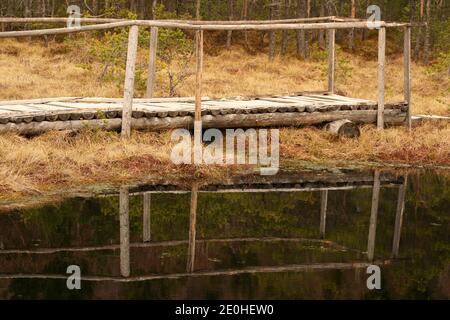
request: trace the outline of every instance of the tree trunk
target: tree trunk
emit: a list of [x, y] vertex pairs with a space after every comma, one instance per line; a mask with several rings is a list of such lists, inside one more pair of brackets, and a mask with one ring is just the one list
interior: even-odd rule
[[[308, 57], [308, 31], [304, 30], [297, 30], [297, 55], [300, 56], [305, 59]], [[310, 7], [310, 5], [309, 0], [297, 0], [297, 16], [300, 18], [305, 18], [309, 17]]]
[[[228, 0], [228, 10], [229, 20], [232, 21], [234, 16], [234, 0]], [[229, 48], [231, 47], [232, 37], [232, 32], [231, 30], [227, 32], [227, 38], [226, 47]]]
[[[319, 47], [323, 49], [325, 48], [325, 33], [323, 29], [321, 29], [319, 30], [318, 39]], [[325, 15], [325, 5], [324, 1], [326, 0], [322, 0], [320, 3], [320, 9], [319, 16], [324, 17]]]
[[201, 20], [200, 12], [201, 4], [201, 0], [196, 0], [196, 20]]
[[[282, 32], [281, 47], [281, 54], [284, 55], [287, 53], [288, 43], [288, 32], [287, 30], [283, 30]], [[290, 1], [289, 0], [284, 0], [283, 6], [284, 4], [283, 11], [283, 18], [288, 20], [289, 14]], [[282, 5], [280, 2], [280, 6]]]
[[156, 12], [157, 0], [153, 0], [152, 5], [151, 19], [154, 19], [152, 20], [156, 19]]
[[[272, 61], [273, 61], [275, 54], [275, 31], [271, 30], [270, 32], [269, 30], [269, 60]], [[273, 20], [274, 14], [275, 5], [275, 1], [273, 0], [269, 6], [269, 20]]]
[[[348, 48], [351, 50], [355, 49], [354, 48], [354, 28], [353, 28], [349, 31], [348, 44]], [[351, 0], [351, 18], [355, 18], [356, 16], [356, 2], [355, 0]]]
[[[416, 59], [420, 59], [421, 55], [420, 55], [422, 39], [422, 26], [420, 26], [418, 27], [416, 43], [414, 51], [414, 56]], [[426, 0], [420, 0], [420, 16], [419, 21], [420, 23], [424, 22], [424, 1]]]
[[[243, 3], [243, 10], [242, 17], [243, 15], [243, 20], [247, 20], [248, 18], [248, 0], [244, 0]], [[248, 50], [249, 46], [248, 33], [248, 31], [245, 30], [244, 33], [244, 40], [245, 46]]]
[[428, 65], [429, 64], [430, 50], [430, 28], [431, 18], [430, 20], [431, 14], [431, 0], [427, 0], [426, 13], [426, 23], [425, 30], [424, 49], [424, 55], [423, 60], [424, 64]]

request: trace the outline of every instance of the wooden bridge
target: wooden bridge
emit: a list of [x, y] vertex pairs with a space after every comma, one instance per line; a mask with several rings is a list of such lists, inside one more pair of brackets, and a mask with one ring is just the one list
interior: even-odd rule
[[[201, 110], [203, 127], [207, 128], [289, 126], [309, 125], [345, 119], [358, 123], [367, 123], [376, 122], [377, 112], [377, 105], [375, 101], [351, 98], [329, 93], [312, 93], [284, 96], [272, 96], [249, 99], [231, 99], [211, 100], [203, 97]], [[75, 130], [87, 127], [99, 127], [111, 130], [118, 130], [122, 127], [122, 99], [78, 98], [56, 98], [22, 101], [8, 101], [0, 102], [0, 132], [9, 131], [15, 131], [24, 134], [37, 134], [50, 130]], [[158, 99], [135, 99], [133, 103], [132, 118], [132, 127], [136, 129], [151, 130], [157, 130], [175, 128], [193, 128], [194, 124], [193, 119], [195, 115], [195, 103], [193, 99], [185, 98], [162, 98]], [[407, 115], [408, 104], [404, 103], [388, 104], [384, 113], [385, 123], [392, 125], [404, 124]]]
[[[404, 23], [390, 23], [381, 21], [374, 24], [365, 20], [330, 17], [264, 21], [190, 21], [168, 20], [130, 20], [87, 18], [80, 18], [79, 22], [90, 24], [79, 27], [0, 32], [0, 38], [40, 36], [130, 27], [123, 99], [101, 98], [55, 98], [18, 101], [0, 101], [0, 132], [11, 131], [27, 134], [35, 134], [51, 130], [76, 130], [86, 127], [99, 127], [111, 130], [121, 129], [122, 137], [130, 137], [131, 128], [146, 130], [158, 130], [174, 128], [194, 128], [195, 134], [201, 134], [202, 127], [226, 128], [231, 127], [257, 127], [313, 125], [347, 119], [356, 123], [376, 123], [380, 130], [387, 124], [397, 125], [404, 123], [411, 127], [411, 83], [410, 76], [411, 46], [411, 25]], [[315, 30], [322, 29], [327, 30], [328, 61], [328, 87], [322, 92], [299, 93], [287, 95], [213, 100], [202, 96], [203, 48], [203, 34], [205, 30], [266, 30], [270, 32], [277, 30]], [[335, 33], [337, 29], [349, 29], [351, 28], [376, 28], [379, 34], [378, 55], [378, 88], [377, 101], [373, 101], [343, 96], [335, 94]], [[195, 31], [196, 73], [195, 97], [191, 98], [152, 98], [155, 79], [158, 28], [177, 28]], [[405, 29], [404, 46], [404, 101], [392, 103], [385, 103], [385, 60], [386, 28], [401, 27]], [[151, 31], [148, 81], [146, 99], [133, 99], [138, 31], [139, 26], [150, 27]], [[68, 18], [0, 18], [0, 23], [66, 23]]]

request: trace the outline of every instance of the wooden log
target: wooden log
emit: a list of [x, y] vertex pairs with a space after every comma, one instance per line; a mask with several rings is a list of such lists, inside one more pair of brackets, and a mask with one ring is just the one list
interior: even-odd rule
[[95, 118], [96, 114], [95, 112], [82, 112], [82, 118], [85, 120], [91, 120]]
[[144, 193], [143, 196], [143, 242], [150, 242], [151, 240], [151, 193]]
[[130, 26], [136, 24], [132, 21], [123, 21], [120, 22], [101, 24], [85, 26], [74, 28], [64, 28], [44, 29], [38, 30], [16, 31], [0, 32], [0, 38], [14, 38], [21, 37], [42, 36], [49, 35], [66, 34], [82, 32], [91, 31], [112, 29], [121, 27], [125, 27]]
[[[122, 21], [111, 23], [83, 26], [75, 28], [61, 28], [34, 30], [0, 32], [0, 38], [12, 38], [64, 34], [77, 33], [81, 32], [92, 31], [105, 30], [123, 27], [136, 26], [175, 28], [190, 30], [217, 30], [221, 31], [234, 30], [309, 30], [334, 29], [368, 28], [367, 22], [336, 22], [314, 23], [297, 23], [289, 24], [285, 23], [275, 24], [229, 24], [218, 25], [206, 24], [197, 25], [186, 23], [179, 23], [154, 20], [131, 20], [129, 21]], [[389, 27], [404, 27], [410, 25], [406, 23], [388, 23], [380, 22], [381, 29]]]
[[189, 273], [194, 272], [195, 268], [195, 256], [196, 234], [196, 217], [197, 211], [198, 189], [198, 183], [193, 183], [191, 191], [190, 214], [189, 242], [188, 253], [188, 257], [186, 271]]
[[[298, 18], [289, 19], [267, 20], [230, 20], [216, 21], [210, 20], [206, 21], [188, 20], [165, 19], [164, 22], [177, 23], [186, 23], [196, 25], [201, 25], [205, 24], [212, 25], [224, 25], [231, 24], [229, 25], [242, 24], [275, 24], [284, 23], [317, 22], [326, 21], [333, 22], [331, 21], [345, 22], [342, 18], [338, 20], [333, 16], [328, 16], [326, 17]], [[26, 18], [6, 17], [0, 17], [0, 23], [19, 23], [23, 24], [30, 23], [57, 23], [66, 24], [69, 18], [61, 17], [30, 17]], [[80, 23], [112, 23], [126, 21], [130, 21], [126, 19], [108, 18], [80, 18]], [[362, 20], [352, 20], [355, 21], [364, 21]], [[144, 20], [136, 20], [139, 22]], [[158, 21], [157, 19], [152, 21]]]
[[384, 118], [383, 113], [384, 115], [385, 95], [385, 58], [386, 36], [386, 28], [380, 28], [378, 32], [379, 36], [378, 43], [378, 100], [377, 127], [379, 130], [384, 129]]
[[149, 98], [153, 98], [156, 73], [156, 55], [157, 51], [158, 33], [158, 28], [156, 27], [151, 27], [150, 30], [150, 47], [149, 60], [148, 73], [147, 86], [146, 97]]
[[194, 129], [194, 163], [198, 164], [202, 164], [202, 116], [201, 111], [202, 99], [201, 101], [202, 93], [203, 53], [203, 31], [196, 31], [196, 76], [195, 99], [195, 106]]
[[111, 110], [107, 110], [106, 112], [105, 110], [105, 114], [106, 118], [111, 119], [113, 119], [117, 117], [118, 115], [118, 111]]
[[33, 121], [40, 122], [44, 121], [46, 117], [45, 115], [35, 115], [33, 119]]
[[358, 126], [353, 122], [347, 119], [341, 119], [327, 124], [325, 127], [326, 130], [334, 135], [339, 137], [354, 138], [358, 138], [360, 135], [360, 130]]
[[129, 32], [128, 49], [127, 56], [126, 69], [124, 89], [124, 99], [122, 119], [122, 127], [121, 134], [122, 138], [129, 138], [131, 134], [132, 105], [133, 101], [134, 90], [135, 72], [135, 65], [137, 53], [138, 39], [138, 26], [132, 26]]
[[[195, 102], [195, 96], [193, 97], [174, 97], [152, 98], [137, 98], [133, 99], [134, 102], [148, 104], [146, 103], [171, 102]], [[92, 97], [86, 98], [78, 98], [76, 102], [89, 103], [122, 103], [124, 98], [112, 98]], [[212, 100], [208, 97], [202, 97], [202, 101], [207, 101]], [[15, 102], [11, 104], [16, 104]], [[2, 105], [1, 101], [0, 105]]]
[[397, 202], [396, 215], [394, 231], [392, 250], [392, 257], [397, 259], [399, 252], [399, 247], [401, 235], [401, 231], [405, 206], [405, 202], [407, 183], [407, 176], [405, 176], [403, 184], [399, 187], [398, 198]]
[[195, 121], [201, 121], [201, 106], [202, 98], [201, 100], [202, 94], [202, 82], [203, 60], [203, 31], [197, 31], [196, 34], [196, 75], [195, 98]]
[[130, 252], [129, 221], [129, 192], [127, 188], [123, 187], [121, 189], [120, 187], [119, 204], [120, 236], [120, 271], [122, 277], [130, 277]]
[[[82, 113], [76, 112], [71, 113], [69, 115], [71, 120], [78, 120], [82, 119]], [[59, 118], [61, 121], [61, 114], [59, 114]]]
[[336, 30], [334, 29], [329, 29], [327, 34], [328, 36], [328, 92], [333, 93], [334, 93], [334, 89], [335, 85], [334, 83], [335, 79], [335, 37]]
[[[218, 116], [206, 115], [202, 116], [202, 124], [203, 128], [223, 128], [270, 127], [314, 125], [343, 119], [347, 119], [358, 124], [372, 123], [376, 123], [377, 114], [377, 110], [357, 110], [355, 111], [341, 111], [318, 113], [289, 113], [235, 114], [216, 115]], [[5, 132], [15, 132], [23, 134], [38, 134], [52, 130], [79, 130], [83, 128], [92, 128], [119, 131], [121, 127], [121, 118], [103, 119], [68, 121], [49, 121], [25, 123], [16, 124], [11, 122], [0, 126], [0, 133]], [[194, 125], [194, 117], [190, 116], [183, 117], [149, 118], [132, 119], [132, 128], [138, 130], [162, 130], [180, 128], [192, 128]], [[406, 113], [399, 110], [385, 110], [385, 123], [391, 125], [399, 125], [404, 124], [406, 117]]]
[[374, 260], [376, 233], [377, 218], [379, 202], [380, 186], [380, 171], [375, 169], [374, 177], [374, 181], [372, 195], [371, 212], [369, 225], [368, 242], [368, 246], [367, 253], [369, 262]]
[[36, 104], [41, 104], [51, 102], [52, 102], [75, 101], [82, 98], [78, 97], [58, 97], [56, 98], [40, 98], [36, 99], [18, 100], [4, 100], [0, 101], [1, 106], [11, 105]]
[[320, 215], [320, 235], [321, 239], [325, 239], [326, 221], [327, 208], [328, 200], [328, 190], [324, 190], [320, 192], [321, 199], [320, 204], [321, 202]]
[[408, 104], [407, 119], [406, 124], [409, 131], [411, 131], [412, 126], [411, 115], [411, 57], [411, 27], [405, 27], [404, 40], [404, 101]]

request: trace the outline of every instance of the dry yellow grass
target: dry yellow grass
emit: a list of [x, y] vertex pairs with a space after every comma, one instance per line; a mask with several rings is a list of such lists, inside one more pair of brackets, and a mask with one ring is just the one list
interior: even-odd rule
[[[144, 133], [134, 132], [131, 140], [125, 142], [115, 133], [98, 131], [76, 133], [52, 132], [30, 139], [14, 135], [0, 135], [0, 192], [3, 197], [14, 192], [29, 193], [92, 183], [115, 183], [161, 177], [218, 176], [250, 168], [246, 167], [211, 167], [177, 166], [172, 164], [169, 157], [171, 148], [170, 133]], [[306, 163], [341, 166], [377, 164], [381, 165], [450, 166], [450, 125], [446, 124], [417, 126], [411, 135], [402, 128], [393, 128], [378, 132], [373, 126], [364, 126], [360, 139], [336, 139], [318, 128], [292, 129], [282, 129], [280, 133], [281, 151], [281, 168], [294, 167], [298, 168]], [[0, 48], [0, 99], [17, 99], [58, 96], [99, 96], [120, 97], [122, 93], [116, 84], [98, 82], [97, 75], [78, 66], [72, 60], [73, 54], [60, 45], [51, 45], [48, 49], [37, 43], [30, 44], [13, 41], [3, 41]], [[325, 86], [324, 63], [313, 61], [301, 61], [293, 57], [278, 58], [270, 64], [264, 54], [248, 55], [239, 47], [205, 58], [204, 94], [214, 97], [284, 93], [308, 90], [322, 90]], [[450, 99], [448, 89], [448, 79], [438, 79], [428, 74], [423, 66], [413, 65], [413, 93], [415, 113], [449, 114]], [[351, 72], [344, 80], [338, 73], [337, 90], [350, 96], [374, 99], [376, 95], [376, 61], [366, 61], [361, 57], [340, 53], [340, 58], [348, 61]], [[388, 100], [402, 100], [402, 68], [401, 57], [391, 57], [387, 68], [388, 90]], [[179, 95], [188, 96], [193, 94], [193, 78], [189, 78], [178, 90]], [[159, 85], [156, 95], [165, 96], [162, 91]]]
[[[66, 45], [50, 43], [48, 49], [41, 43], [20, 42], [13, 40], [3, 40], [0, 48], [0, 100], [63, 96], [85, 96], [122, 97], [122, 91], [116, 83], [99, 81], [100, 67], [94, 64], [92, 70], [80, 67], [80, 55], [87, 55], [83, 52], [71, 51]], [[247, 96], [266, 94], [277, 94], [302, 91], [322, 90], [326, 89], [326, 61], [302, 61], [292, 56], [278, 57], [270, 64], [265, 53], [250, 55], [238, 46], [230, 50], [223, 50], [215, 55], [205, 55], [203, 95], [214, 97]], [[450, 82], [448, 77], [438, 77], [429, 73], [426, 67], [413, 63], [412, 70], [413, 114], [450, 115]], [[338, 67], [337, 75], [337, 91], [349, 96], [363, 98], [376, 99], [376, 60], [339, 51], [338, 57], [341, 62], [345, 62], [345, 71]], [[388, 57], [386, 73], [387, 101], [403, 101], [403, 87], [402, 55]], [[194, 92], [195, 77], [191, 76], [177, 88], [177, 96], [192, 96]], [[167, 96], [167, 78], [164, 72], [160, 72], [155, 92], [156, 96]], [[141, 49], [139, 65], [146, 65], [147, 51]], [[376, 52], [374, 44], [372, 50]]]
[[[80, 185], [104, 183], [115, 183], [163, 178], [181, 180], [194, 177], [216, 177], [253, 169], [248, 166], [213, 166], [175, 165], [170, 160], [171, 147], [170, 132], [158, 133], [149, 133], [135, 132], [129, 141], [123, 141], [117, 133], [102, 131], [86, 131], [76, 134], [65, 132], [52, 132], [30, 139], [13, 135], [0, 135], [0, 194], [7, 197], [11, 192], [32, 193], [57, 188], [66, 188]], [[360, 139], [338, 139], [317, 128], [293, 129], [281, 129], [280, 134], [280, 151], [281, 169], [292, 168], [310, 167], [327, 165], [333, 167], [365, 166], [372, 165], [393, 165], [432, 166], [450, 167], [450, 125], [425, 125], [417, 128], [410, 134], [403, 128], [394, 128], [379, 132], [371, 126], [364, 126]]]

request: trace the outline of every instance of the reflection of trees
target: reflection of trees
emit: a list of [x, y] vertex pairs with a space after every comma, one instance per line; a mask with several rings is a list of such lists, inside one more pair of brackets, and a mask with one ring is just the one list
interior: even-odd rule
[[[368, 298], [380, 298], [392, 296], [411, 298], [439, 297], [436, 293], [440, 277], [447, 272], [450, 261], [450, 249], [449, 232], [450, 228], [449, 205], [450, 193], [447, 181], [429, 174], [412, 177], [409, 181], [400, 247], [400, 261], [383, 269], [383, 292], [371, 292]], [[201, 193], [199, 197], [197, 224], [197, 239], [245, 237], [265, 237], [269, 236], [318, 238], [320, 219], [320, 192], [277, 192], [248, 194], [242, 193]], [[75, 199], [64, 202], [58, 207], [48, 207], [25, 211], [23, 221], [19, 225], [21, 235], [28, 246], [35, 239], [42, 239], [40, 245], [65, 246], [119, 243], [118, 201], [117, 196], [85, 200]], [[326, 224], [326, 238], [350, 248], [366, 251], [371, 201], [371, 189], [356, 189], [343, 191], [329, 191]], [[201, 256], [203, 249], [221, 257], [231, 257], [224, 264], [224, 268], [255, 263], [261, 258], [255, 254], [263, 251], [266, 255], [265, 259], [281, 264], [289, 257], [299, 263], [308, 257], [316, 261], [329, 261], [316, 247], [309, 251], [299, 247], [293, 247], [291, 251], [282, 246], [254, 243], [243, 245], [230, 244], [221, 246], [209, 244], [207, 248], [198, 242], [197, 256]], [[151, 208], [152, 241], [188, 239], [189, 213], [189, 194], [153, 194]], [[398, 188], [381, 188], [377, 230], [375, 257], [387, 257], [391, 255], [398, 192]], [[321, 296], [338, 298], [350, 277], [347, 272], [330, 272], [325, 276], [310, 275], [322, 286]], [[142, 196], [130, 197], [130, 234], [133, 241], [142, 241]], [[254, 276], [238, 276], [247, 280], [247, 286], [258, 279], [258, 287], [274, 288], [270, 281], [291, 277], [309, 282], [303, 275], [260, 275]], [[286, 297], [299, 295], [299, 289], [291, 288], [282, 281]], [[186, 245], [177, 248], [173, 254], [181, 260], [186, 258]], [[55, 270], [56, 266], [67, 266], [68, 259], [62, 259], [47, 270]], [[157, 280], [161, 286], [165, 286], [167, 295], [173, 289], [166, 281]], [[339, 255], [327, 252], [328, 257], [340, 259]], [[188, 280], [171, 280], [174, 286]], [[145, 285], [130, 286], [139, 292]], [[99, 257], [91, 257], [98, 264], [103, 263]], [[236, 289], [242, 290], [242, 285], [235, 283]], [[312, 293], [304, 292], [306, 298]]]

